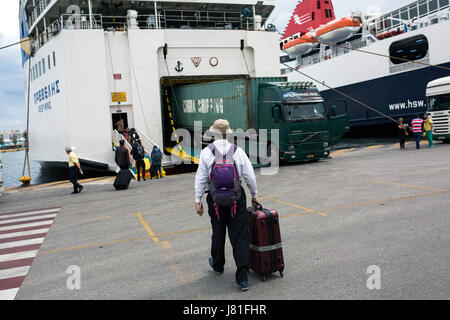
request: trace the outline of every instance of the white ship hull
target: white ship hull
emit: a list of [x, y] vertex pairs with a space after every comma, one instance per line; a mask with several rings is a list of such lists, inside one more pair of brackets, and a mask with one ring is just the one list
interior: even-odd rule
[[[113, 114], [126, 114], [129, 128], [137, 128], [159, 145], [163, 147], [163, 137], [161, 95], [161, 78], [166, 77], [185, 77], [236, 76], [249, 75], [257, 77], [280, 76], [276, 33], [249, 31], [175, 30], [130, 30], [126, 32], [105, 32], [101, 30], [63, 30], [41, 48], [30, 60], [33, 66], [38, 62], [50, 60], [50, 69], [46, 65], [46, 72], [31, 82], [30, 111], [30, 153], [33, 160], [53, 165], [66, 163], [65, 146], [73, 146], [80, 159], [90, 163], [93, 167], [115, 169], [114, 156], [112, 149]], [[112, 101], [112, 92], [126, 92], [126, 102], [118, 103]], [[197, 67], [192, 61], [192, 57], [201, 57], [201, 62]], [[166, 60], [163, 54], [165, 43], [169, 46]], [[28, 62], [23, 67], [26, 79], [28, 78]], [[245, 42], [245, 49], [241, 52], [240, 43], [243, 38]], [[120, 80], [114, 79], [114, 74], [120, 75]], [[55, 52], [56, 66], [52, 59]]]

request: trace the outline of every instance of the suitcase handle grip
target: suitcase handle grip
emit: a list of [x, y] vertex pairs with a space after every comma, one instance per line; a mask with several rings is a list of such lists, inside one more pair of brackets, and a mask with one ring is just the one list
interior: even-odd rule
[[255, 209], [260, 210], [264, 209], [263, 208], [261, 204], [257, 202], [252, 201], [252, 205]]

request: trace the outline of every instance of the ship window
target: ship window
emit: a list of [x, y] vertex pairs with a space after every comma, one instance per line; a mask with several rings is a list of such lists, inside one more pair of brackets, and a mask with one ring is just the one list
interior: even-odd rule
[[427, 14], [428, 12], [427, 4], [426, 0], [424, 0], [419, 2], [419, 16], [423, 16]]
[[311, 18], [313, 22], [315, 19], [315, 12], [312, 12], [312, 17]]
[[47, 73], [46, 72], [46, 66], [45, 59], [46, 58], [42, 59], [42, 62], [43, 74]]
[[317, 3], [317, 9], [320, 9], [321, 7], [321, 5], [320, 0], [318, 0]]
[[403, 60], [404, 58], [411, 61], [415, 61], [423, 58], [427, 55], [429, 48], [428, 41], [426, 37], [422, 35], [418, 35], [404, 40], [393, 42], [390, 47], [389, 51], [391, 58], [391, 62], [397, 65], [402, 64], [408, 62]]
[[439, 0], [439, 7], [442, 8], [449, 5], [449, 0]]
[[323, 10], [325, 11], [325, 14], [326, 18], [329, 18], [329, 14], [327, 9]]
[[53, 54], [53, 64], [56, 68], [56, 56], [54, 51]]
[[50, 55], [48, 55], [48, 70], [52, 69], [51, 68], [51, 64]]
[[400, 19], [399, 14], [397, 11], [394, 15], [393, 13], [392, 19], [393, 18], [392, 20], [393, 26], [396, 26], [400, 24], [399, 17]]
[[410, 7], [409, 10], [410, 15], [410, 19], [416, 18], [418, 16], [417, 7], [418, 6], [414, 5]]
[[333, 18], [333, 13], [331, 9], [327, 9], [329, 10], [329, 17], [332, 18]]
[[403, 20], [407, 20], [409, 19], [408, 12], [407, 10], [403, 10], [401, 13], [401, 19]]
[[432, 12], [437, 10], [438, 8], [438, 0], [430, 0], [429, 3], [429, 11]]
[[42, 74], [42, 72], [41, 61], [38, 62], [39, 72], [39, 76], [43, 75]]

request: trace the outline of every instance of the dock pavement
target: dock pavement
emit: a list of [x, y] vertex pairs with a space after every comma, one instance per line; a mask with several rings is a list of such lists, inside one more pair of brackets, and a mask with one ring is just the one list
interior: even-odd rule
[[410, 143], [407, 150], [399, 150], [397, 145], [379, 145], [335, 151], [330, 159], [310, 163], [282, 165], [276, 175], [266, 177], [256, 170], [259, 198], [264, 206], [279, 211], [285, 263], [284, 278], [275, 273], [263, 282], [257, 274], [249, 272], [249, 292], [240, 292], [234, 281], [235, 267], [230, 244], [227, 239], [225, 273], [219, 277], [209, 268], [211, 229], [208, 214], [200, 218], [194, 211], [194, 173], [169, 176], [163, 179], [142, 182], [133, 181], [127, 191], [114, 191], [112, 178], [95, 178], [82, 182], [85, 186], [82, 193], [73, 196], [70, 182], [65, 181], [26, 188], [9, 188], [0, 199], [0, 299], [88, 299], [237, 300], [372, 299], [448, 299], [450, 295], [450, 144], [438, 144], [431, 150], [424, 143], [419, 151]]

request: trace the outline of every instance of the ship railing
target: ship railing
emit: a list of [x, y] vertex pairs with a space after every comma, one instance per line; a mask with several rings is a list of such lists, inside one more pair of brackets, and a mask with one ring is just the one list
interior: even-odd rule
[[89, 15], [83, 14], [63, 14], [60, 19], [60, 24], [63, 29], [103, 29], [103, 22], [102, 15], [98, 14]]
[[402, 26], [422, 20], [422, 26], [415, 26], [416, 29], [433, 23], [435, 16], [440, 16], [441, 14], [448, 15], [450, 6], [448, 1], [442, 0], [437, 1], [435, 0], [422, 0], [404, 6], [397, 10], [393, 11], [386, 15], [380, 17], [375, 20], [376, 34], [381, 34], [387, 31], [395, 29]]
[[[265, 26], [268, 19], [264, 19], [259, 16], [254, 17], [244, 17], [240, 12], [223, 12], [201, 11], [176, 11], [180, 14], [174, 14], [167, 11], [161, 11], [156, 17], [154, 14], [144, 15], [137, 15], [135, 27], [142, 29], [200, 29], [223, 30], [271, 31], [272, 29]], [[128, 17], [124, 16], [108, 16], [97, 14], [87, 15], [89, 14], [63, 14], [57, 22], [51, 24], [58, 24], [61, 29], [102, 29], [112, 31], [122, 31], [128, 29]]]
[[51, 0], [41, 0], [38, 2], [34, 2], [35, 4], [35, 6], [32, 12], [31, 11], [31, 16], [29, 20], [29, 24], [28, 26], [30, 30], [31, 28], [31, 27], [38, 18], [46, 9], [50, 4], [53, 1]]
[[150, 155], [152, 151], [154, 146], [159, 147], [155, 142], [144, 134], [141, 130], [137, 129], [135, 129], [141, 140], [143, 146], [146, 152]]

